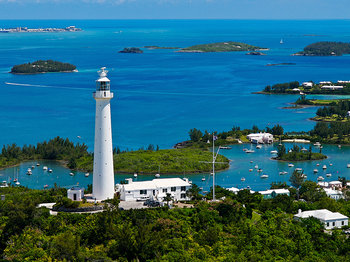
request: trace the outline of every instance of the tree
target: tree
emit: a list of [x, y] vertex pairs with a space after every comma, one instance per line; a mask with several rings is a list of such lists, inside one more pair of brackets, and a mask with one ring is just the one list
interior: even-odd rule
[[195, 128], [194, 128], [190, 130], [189, 133], [189, 134], [191, 141], [196, 142], [200, 141], [200, 139], [201, 139], [203, 135], [201, 131]]
[[167, 205], [168, 206], [169, 206], [169, 202], [174, 200], [173, 199], [173, 198], [170, 193], [167, 193], [165, 197], [164, 196], [163, 201], [166, 201]]
[[200, 193], [201, 189], [195, 184], [192, 184], [192, 187], [187, 190], [186, 195], [190, 198], [192, 199], [190, 200], [199, 200], [203, 197]]
[[305, 179], [305, 176], [302, 171], [294, 170], [294, 171], [289, 180], [291, 183], [291, 185], [297, 189], [297, 198], [299, 201], [299, 189], [300, 187], [303, 183]]

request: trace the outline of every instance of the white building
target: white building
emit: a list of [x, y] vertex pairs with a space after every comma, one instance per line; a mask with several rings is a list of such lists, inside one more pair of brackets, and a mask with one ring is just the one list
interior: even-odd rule
[[278, 195], [286, 195], [290, 196], [290, 191], [287, 189], [272, 189], [264, 191], [259, 191], [257, 192], [264, 196], [262, 197], [265, 199], [269, 199], [274, 198]]
[[99, 72], [99, 78], [96, 82], [96, 91], [92, 94], [96, 102], [95, 130], [94, 153], [93, 176], [93, 197], [97, 200], [113, 199], [115, 193], [114, 186], [113, 150], [112, 145], [111, 118], [110, 101], [113, 97], [113, 93], [110, 90], [110, 81], [107, 77], [107, 72], [103, 66]]
[[322, 88], [321, 89], [336, 90], [343, 89], [343, 86], [329, 85], [324, 85], [320, 87]]
[[155, 199], [161, 201], [169, 192], [175, 201], [190, 200], [190, 199], [186, 194], [187, 190], [192, 186], [188, 180], [189, 179], [173, 178], [164, 178], [154, 179], [150, 181], [140, 181], [134, 182], [130, 177], [128, 184], [117, 184], [117, 190], [120, 194], [120, 199], [124, 201], [133, 201], [151, 199]]
[[326, 192], [327, 196], [335, 200], [339, 200], [339, 199], [343, 198], [343, 195], [341, 191], [340, 190], [336, 190], [331, 188], [324, 188], [323, 190]]
[[308, 88], [312, 88], [313, 86], [313, 82], [304, 82], [303, 81], [302, 86]]
[[345, 84], [350, 83], [350, 81], [348, 80], [343, 81], [345, 80], [338, 80], [337, 82], [341, 84]]
[[305, 219], [311, 217], [313, 217], [319, 220], [324, 224], [326, 229], [340, 228], [340, 227], [349, 225], [348, 224], [348, 217], [345, 216], [337, 212], [332, 212], [326, 209], [316, 210], [306, 211], [302, 212], [299, 208], [299, 210], [298, 214], [294, 215], [295, 220], [296, 219]]
[[263, 133], [259, 132], [261, 133], [254, 133], [247, 135], [247, 140], [248, 138], [251, 143], [259, 144], [257, 143], [264, 144], [268, 144], [273, 143], [273, 135], [269, 133]]
[[330, 81], [322, 81], [318, 83], [321, 85], [332, 84], [332, 82]]
[[341, 188], [342, 186], [342, 182], [340, 181], [330, 181], [329, 183], [329, 187], [334, 189], [337, 188]]
[[82, 200], [84, 197], [84, 188], [78, 186], [74, 186], [67, 190], [67, 197], [72, 200], [75, 201], [82, 201]]

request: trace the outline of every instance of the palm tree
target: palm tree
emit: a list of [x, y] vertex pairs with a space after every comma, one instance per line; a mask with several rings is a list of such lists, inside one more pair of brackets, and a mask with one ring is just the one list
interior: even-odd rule
[[167, 203], [168, 208], [169, 206], [169, 202], [174, 200], [173, 199], [173, 198], [170, 193], [167, 193], [165, 197], [164, 196], [163, 201], [166, 201]]

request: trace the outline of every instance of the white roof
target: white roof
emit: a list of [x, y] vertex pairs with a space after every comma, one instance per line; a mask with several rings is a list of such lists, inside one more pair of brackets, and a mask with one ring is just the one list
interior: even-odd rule
[[125, 191], [141, 190], [154, 189], [160, 188], [175, 187], [186, 186], [188, 187], [192, 185], [180, 178], [160, 178], [158, 179], [154, 179], [150, 181], [144, 181], [132, 182], [128, 184], [122, 185], [123, 186]]
[[330, 188], [324, 188], [324, 192], [325, 191], [327, 195], [342, 195], [342, 192], [338, 190], [334, 190]]
[[288, 194], [289, 192], [289, 190], [287, 189], [269, 189], [271, 190], [262, 191], [258, 191], [260, 194], [265, 195], [272, 194], [272, 192], [275, 192], [277, 194]]
[[228, 190], [232, 192], [237, 193], [239, 190], [240, 192], [240, 189], [233, 187], [229, 188], [225, 188]]
[[264, 133], [266, 132], [262, 133], [252, 133], [246, 136], [249, 137], [254, 137], [259, 136], [257, 137], [262, 136], [272, 136], [272, 134], [268, 133]]
[[328, 187], [329, 186], [328, 182], [318, 182], [317, 184], [322, 187]]
[[316, 218], [324, 221], [342, 219], [348, 219], [348, 217], [343, 215], [340, 213], [336, 212], [332, 212], [326, 209], [322, 209], [318, 210], [315, 210], [300, 212], [298, 214], [294, 215], [294, 217], [303, 218], [315, 217]]
[[97, 82], [110, 82], [110, 80], [106, 77], [102, 77], [98, 79]]
[[329, 185], [342, 185], [342, 182], [340, 181], [333, 181], [329, 182]]

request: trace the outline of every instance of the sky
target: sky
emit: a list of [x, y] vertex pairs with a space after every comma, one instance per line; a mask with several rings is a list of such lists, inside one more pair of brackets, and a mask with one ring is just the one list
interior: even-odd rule
[[350, 19], [350, 0], [0, 0], [0, 19]]

